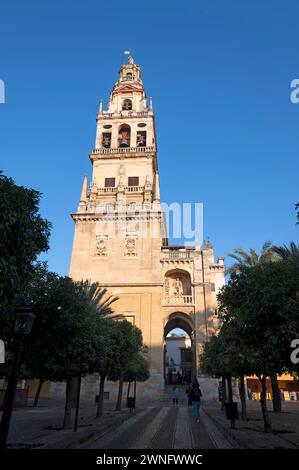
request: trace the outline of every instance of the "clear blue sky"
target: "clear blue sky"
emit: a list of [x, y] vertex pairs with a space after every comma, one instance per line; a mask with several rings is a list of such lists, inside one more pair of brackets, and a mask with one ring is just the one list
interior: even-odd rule
[[299, 39], [298, 30], [299, 4], [297, 0], [170, 0], [151, 0], [102, 2], [97, 0], [73, 1], [69, 0], [35, 1], [12, 0], [1, 4], [0, 31], [0, 78], [6, 83], [6, 104], [0, 104], [0, 167], [19, 184], [40, 190], [43, 194], [41, 211], [53, 224], [50, 251], [46, 254], [51, 269], [63, 274], [68, 272], [74, 226], [69, 214], [76, 209], [84, 172], [91, 171], [88, 154], [95, 144], [95, 118], [101, 95], [106, 101], [123, 59], [122, 50], [130, 48], [141, 67], [148, 96], [152, 96], [157, 123], [161, 187], [163, 201], [198, 201], [204, 203], [204, 236], [210, 236], [217, 255], [224, 255], [238, 246], [260, 248], [266, 238], [277, 244], [298, 241], [299, 228], [296, 224], [294, 204], [299, 198], [298, 181], [299, 106], [290, 103], [290, 81], [299, 77]]

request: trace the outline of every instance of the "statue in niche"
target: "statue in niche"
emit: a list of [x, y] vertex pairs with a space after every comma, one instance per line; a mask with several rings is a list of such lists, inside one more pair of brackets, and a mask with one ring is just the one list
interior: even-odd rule
[[178, 278], [177, 278], [173, 280], [172, 289], [173, 287], [173, 295], [176, 297], [181, 297], [183, 294], [183, 286], [181, 280]]

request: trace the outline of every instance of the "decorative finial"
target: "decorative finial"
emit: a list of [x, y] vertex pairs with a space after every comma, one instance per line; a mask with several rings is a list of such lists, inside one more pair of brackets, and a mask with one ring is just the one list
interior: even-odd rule
[[150, 97], [150, 110], [152, 110], [152, 97]]
[[124, 53], [124, 55], [128, 56], [128, 64], [134, 64], [135, 62], [134, 63], [134, 58], [132, 57], [131, 52], [130, 50], [125, 50]]
[[213, 247], [210, 240], [210, 237], [208, 237], [206, 242], [206, 240], [203, 240], [202, 246], [202, 250], [212, 249]]
[[103, 101], [101, 97], [100, 102], [99, 112], [101, 113], [102, 111]]

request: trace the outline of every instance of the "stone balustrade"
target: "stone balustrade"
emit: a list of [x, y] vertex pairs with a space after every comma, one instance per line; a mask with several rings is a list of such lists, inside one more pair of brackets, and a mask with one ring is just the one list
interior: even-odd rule
[[185, 259], [189, 259], [194, 258], [194, 252], [190, 250], [181, 251], [177, 250], [173, 250], [165, 251], [163, 249], [162, 254], [162, 259], [172, 260]]
[[122, 110], [123, 111], [113, 113], [107, 112], [100, 112], [98, 116], [104, 119], [108, 119], [120, 117], [126, 117], [133, 118], [137, 117], [138, 118], [143, 118], [141, 117], [147, 118], [149, 115], [149, 111], [142, 111], [138, 112], [134, 111], [130, 111]]
[[127, 186], [125, 189], [126, 192], [132, 192], [136, 193], [136, 192], [140, 193], [138, 192], [143, 192], [144, 190], [144, 186]]
[[99, 148], [93, 149], [91, 153], [91, 157], [95, 155], [100, 155], [119, 154], [123, 154], [134, 153], [141, 154], [149, 152], [154, 152], [155, 148], [153, 146], [149, 146], [147, 147], [128, 147], [108, 148]]
[[182, 296], [168, 296], [164, 297], [163, 302], [164, 305], [188, 305], [193, 304], [193, 300], [192, 295], [184, 295]]
[[115, 193], [117, 192], [117, 188], [115, 187], [102, 187], [104, 188], [99, 188], [96, 190], [100, 193], [106, 193], [104, 194], [111, 193]]

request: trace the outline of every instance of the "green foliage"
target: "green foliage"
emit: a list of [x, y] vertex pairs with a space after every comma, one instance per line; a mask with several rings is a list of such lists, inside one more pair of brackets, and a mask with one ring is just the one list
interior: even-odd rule
[[249, 251], [249, 254], [241, 248], [236, 248], [234, 253], [228, 253], [228, 256], [232, 258], [236, 261], [231, 267], [227, 269], [227, 274], [238, 273], [245, 268], [251, 267], [261, 263], [271, 261], [273, 258], [272, 246], [270, 241], [266, 241], [263, 246], [261, 251], [259, 255], [252, 247]]
[[273, 252], [279, 260], [293, 260], [299, 264], [299, 244], [293, 243], [295, 242], [290, 242], [289, 246], [285, 245], [281, 246], [273, 246], [272, 249]]
[[108, 373], [114, 366], [115, 356], [114, 358], [115, 340], [116, 336], [115, 331], [117, 328], [117, 323], [113, 320], [109, 318], [103, 318], [97, 322], [95, 335], [93, 339], [93, 347], [95, 351], [95, 367], [94, 365], [95, 372], [99, 373], [102, 376], [106, 377]]
[[[45, 282], [41, 281], [36, 287], [36, 291], [33, 294], [33, 310], [36, 316], [30, 340], [27, 357], [25, 363], [29, 375], [54, 381], [62, 381], [70, 379], [77, 375], [82, 347], [91, 342], [95, 329], [96, 319], [93, 309], [91, 309], [81, 288], [68, 277], [60, 277], [52, 273], [46, 273]], [[89, 354], [85, 354], [83, 364], [83, 375], [89, 372], [92, 367], [92, 358]]]
[[60, 277], [54, 273], [48, 272], [46, 265], [39, 263], [36, 268], [35, 274], [30, 287], [30, 296], [32, 303], [33, 312], [36, 316], [24, 362], [24, 373], [27, 378], [36, 378], [55, 381], [62, 381], [70, 379], [77, 375], [81, 352], [83, 350], [83, 375], [95, 371], [96, 342], [102, 340], [100, 335], [101, 330], [99, 325], [103, 323], [103, 318], [112, 314], [110, 304], [118, 299], [111, 296], [106, 300], [106, 289], [101, 289], [96, 285], [73, 281], [67, 277]]
[[139, 382], [143, 382], [149, 379], [149, 365], [144, 354], [139, 353], [132, 357], [132, 358], [129, 362], [126, 368], [126, 371], [123, 379], [127, 382], [131, 382], [135, 381]]
[[90, 283], [90, 281], [83, 281], [78, 283], [78, 287], [83, 291], [81, 292], [85, 295], [86, 299], [89, 303], [90, 307], [94, 309], [96, 316], [105, 316], [112, 315], [113, 311], [111, 307], [112, 304], [120, 298], [108, 294], [107, 289], [99, 287], [98, 283]]
[[297, 211], [297, 224], [299, 224], [299, 202], [295, 204], [295, 208]]
[[[33, 263], [41, 252], [47, 251], [51, 225], [48, 221], [42, 218], [39, 213], [39, 202], [42, 194], [32, 189], [27, 189], [21, 186], [17, 186], [12, 179], [0, 174], [0, 298], [1, 316], [8, 314], [13, 310], [17, 302], [22, 302], [24, 297], [24, 292], [33, 272]], [[3, 337], [4, 324], [0, 325]]]
[[299, 336], [299, 275], [298, 264], [293, 261], [283, 261], [262, 263], [250, 268], [246, 268], [238, 274], [232, 274], [230, 281], [218, 295], [219, 304], [219, 313], [223, 323], [222, 329], [232, 330], [231, 340], [236, 342], [236, 346], [242, 344], [242, 350], [246, 355], [247, 365], [256, 375], [266, 375], [279, 374], [286, 370], [294, 369], [289, 358], [291, 341]]
[[228, 326], [224, 324], [218, 336], [212, 336], [209, 342], [204, 345], [204, 349], [200, 359], [200, 368], [203, 373], [219, 378], [225, 376], [231, 375], [235, 377], [242, 377], [245, 375], [252, 375], [254, 371], [248, 357], [248, 350], [240, 339], [234, 323]]
[[113, 361], [110, 365], [108, 372], [108, 379], [115, 381], [124, 377], [131, 361], [142, 349], [142, 335], [140, 329], [125, 320], [120, 321], [116, 321], [113, 330], [111, 337], [113, 352]]

